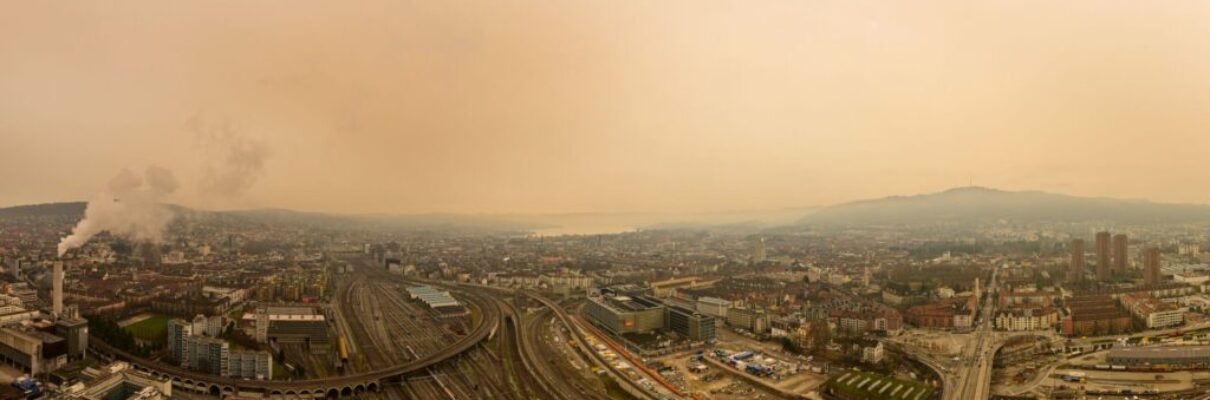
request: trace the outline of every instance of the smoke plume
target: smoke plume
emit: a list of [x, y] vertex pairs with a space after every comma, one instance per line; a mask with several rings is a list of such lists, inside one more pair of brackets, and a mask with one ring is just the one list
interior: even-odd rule
[[58, 256], [63, 256], [68, 250], [82, 246], [92, 237], [105, 231], [134, 240], [156, 242], [162, 239], [167, 226], [174, 216], [173, 211], [161, 203], [164, 197], [176, 191], [178, 184], [172, 172], [163, 168], [153, 166], [146, 169], [142, 177], [125, 168], [110, 181], [106, 190], [100, 193], [90, 200], [85, 211], [85, 216], [73, 229], [70, 235], [62, 239], [58, 246]]
[[211, 198], [236, 198], [246, 193], [262, 175], [265, 163], [269, 155], [268, 147], [264, 142], [250, 138], [238, 127], [228, 120], [215, 121], [209, 120], [199, 115], [190, 120], [187, 126], [199, 137], [206, 162], [203, 170], [200, 193]]

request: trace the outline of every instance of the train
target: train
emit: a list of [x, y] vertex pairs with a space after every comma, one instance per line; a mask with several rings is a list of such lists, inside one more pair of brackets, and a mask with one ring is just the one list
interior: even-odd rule
[[341, 363], [343, 364], [348, 362], [349, 358], [348, 346], [344, 336], [338, 334], [337, 339], [338, 349]]
[[1190, 369], [1193, 367], [1180, 368], [1167, 364], [1141, 365], [1130, 365], [1132, 366], [1120, 365], [1096, 364], [1087, 369], [1120, 371], [1141, 372], [1165, 372], [1186, 369]]

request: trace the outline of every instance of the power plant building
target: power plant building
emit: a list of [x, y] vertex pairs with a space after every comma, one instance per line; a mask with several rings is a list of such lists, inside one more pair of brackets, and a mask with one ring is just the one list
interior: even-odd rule
[[80, 360], [85, 358], [88, 345], [88, 324], [86, 319], [80, 317], [78, 307], [73, 305], [66, 307], [64, 315], [55, 323], [55, 331], [57, 335], [63, 338], [67, 341], [67, 354], [69, 360]]
[[6, 327], [0, 329], [0, 361], [21, 371], [33, 375], [53, 371], [67, 362], [68, 344], [63, 338], [37, 330], [26, 330]]

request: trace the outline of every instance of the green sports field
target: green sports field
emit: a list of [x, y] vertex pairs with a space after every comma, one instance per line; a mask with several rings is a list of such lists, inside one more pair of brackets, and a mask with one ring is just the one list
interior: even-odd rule
[[928, 400], [934, 397], [936, 390], [931, 386], [923, 383], [898, 379], [870, 372], [849, 371], [833, 377], [825, 385], [844, 398], [854, 399], [885, 400]]
[[164, 315], [156, 314], [146, 319], [130, 325], [124, 328], [138, 339], [149, 342], [155, 342], [165, 340], [166, 328], [170, 317]]

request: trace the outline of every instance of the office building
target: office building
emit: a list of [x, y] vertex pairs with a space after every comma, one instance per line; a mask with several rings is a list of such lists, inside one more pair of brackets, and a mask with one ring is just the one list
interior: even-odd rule
[[624, 296], [610, 296], [606, 295], [590, 297], [584, 308], [585, 315], [595, 324], [616, 335], [628, 333], [647, 332], [663, 328], [665, 316], [665, 307], [661, 304], [641, 296], [636, 297]]
[[1096, 233], [1095, 243], [1096, 241], [1096, 273], [1098, 281], [1108, 281], [1111, 277], [1111, 237], [1109, 232], [1103, 232]]
[[709, 342], [715, 340], [715, 321], [714, 317], [707, 315], [685, 308], [674, 306], [667, 306], [666, 319], [665, 324], [669, 330], [673, 331], [694, 341]]

